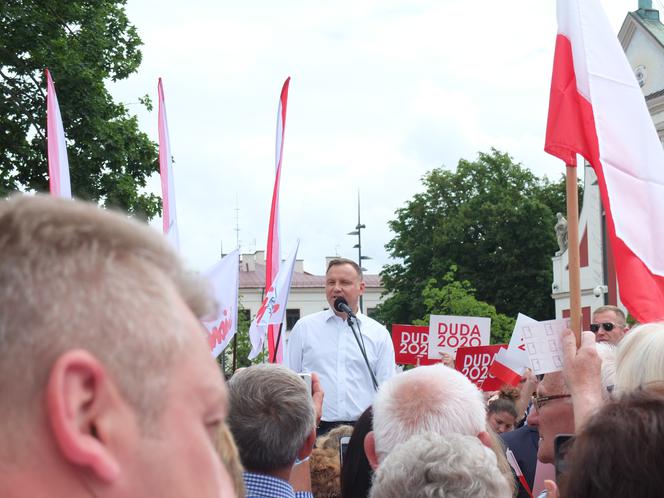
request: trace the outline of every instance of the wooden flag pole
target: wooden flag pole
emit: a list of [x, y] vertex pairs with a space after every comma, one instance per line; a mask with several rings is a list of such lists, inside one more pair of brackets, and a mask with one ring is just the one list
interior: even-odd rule
[[579, 347], [581, 342], [581, 317], [580, 272], [579, 237], [578, 202], [577, 169], [576, 165], [566, 164], [566, 186], [567, 208], [568, 236], [568, 263], [570, 298], [570, 322], [571, 328], [576, 337], [577, 347]]

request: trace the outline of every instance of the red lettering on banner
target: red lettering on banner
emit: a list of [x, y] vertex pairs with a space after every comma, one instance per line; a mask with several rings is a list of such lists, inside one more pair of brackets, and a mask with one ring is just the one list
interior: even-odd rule
[[221, 321], [217, 327], [213, 327], [209, 334], [208, 339], [209, 346], [211, 351], [219, 344], [223, 343], [232, 327], [232, 321], [230, 317], [227, 317], [228, 313], [228, 310], [223, 310], [224, 317]]

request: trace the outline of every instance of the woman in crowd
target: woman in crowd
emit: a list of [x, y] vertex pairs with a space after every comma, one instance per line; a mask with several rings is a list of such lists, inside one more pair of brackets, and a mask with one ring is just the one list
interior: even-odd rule
[[509, 389], [501, 389], [497, 398], [491, 399], [488, 404], [487, 415], [487, 420], [488, 424], [495, 432], [499, 434], [513, 430], [517, 421], [518, 416], [515, 402], [519, 395], [519, 390]]

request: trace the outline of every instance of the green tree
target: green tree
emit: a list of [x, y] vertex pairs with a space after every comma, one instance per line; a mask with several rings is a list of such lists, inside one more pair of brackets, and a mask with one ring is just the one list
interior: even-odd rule
[[424, 305], [427, 313], [423, 319], [413, 321], [417, 325], [429, 325], [429, 315], [448, 315], [486, 317], [491, 318], [491, 343], [495, 344], [509, 342], [515, 323], [515, 319], [497, 312], [494, 306], [479, 300], [474, 295], [475, 291], [470, 282], [463, 280], [456, 280], [457, 267], [453, 264], [449, 271], [444, 275], [440, 284], [434, 277], [428, 281], [422, 293]]
[[[126, 105], [115, 103], [105, 87], [105, 80], [115, 81], [126, 78], [136, 71], [141, 61], [140, 40], [135, 28], [129, 22], [124, 10], [125, 0], [4, 0], [0, 6], [0, 196], [15, 191], [48, 191], [45, 131], [46, 119], [46, 88], [44, 70], [49, 68], [55, 81], [66, 136], [73, 196], [90, 200], [149, 218], [160, 212], [160, 201], [157, 196], [141, 193], [148, 177], [159, 168], [156, 144], [139, 130], [136, 117], [129, 115]], [[138, 99], [150, 108], [149, 98]]]
[[479, 153], [476, 161], [460, 160], [455, 172], [438, 168], [423, 177], [424, 190], [396, 211], [396, 218], [388, 224], [396, 236], [385, 246], [397, 263], [386, 266], [381, 275], [389, 296], [379, 310], [380, 317], [387, 323], [408, 323], [427, 314], [424, 291], [430, 279], [446, 274], [452, 265], [458, 266], [457, 278], [472, 283], [477, 299], [494, 305], [498, 312], [513, 317], [520, 311], [538, 319], [552, 318], [554, 310], [550, 287], [552, 279], [551, 257], [557, 249], [554, 231], [555, 213], [565, 209], [564, 180], [554, 183], [538, 177], [513, 160], [508, 154], [492, 149], [490, 153]]

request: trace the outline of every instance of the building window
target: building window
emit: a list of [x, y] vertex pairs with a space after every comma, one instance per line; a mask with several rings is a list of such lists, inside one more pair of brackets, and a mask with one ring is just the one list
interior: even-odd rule
[[300, 318], [300, 309], [287, 309], [286, 312], [286, 322], [287, 330], [292, 330], [295, 324]]

